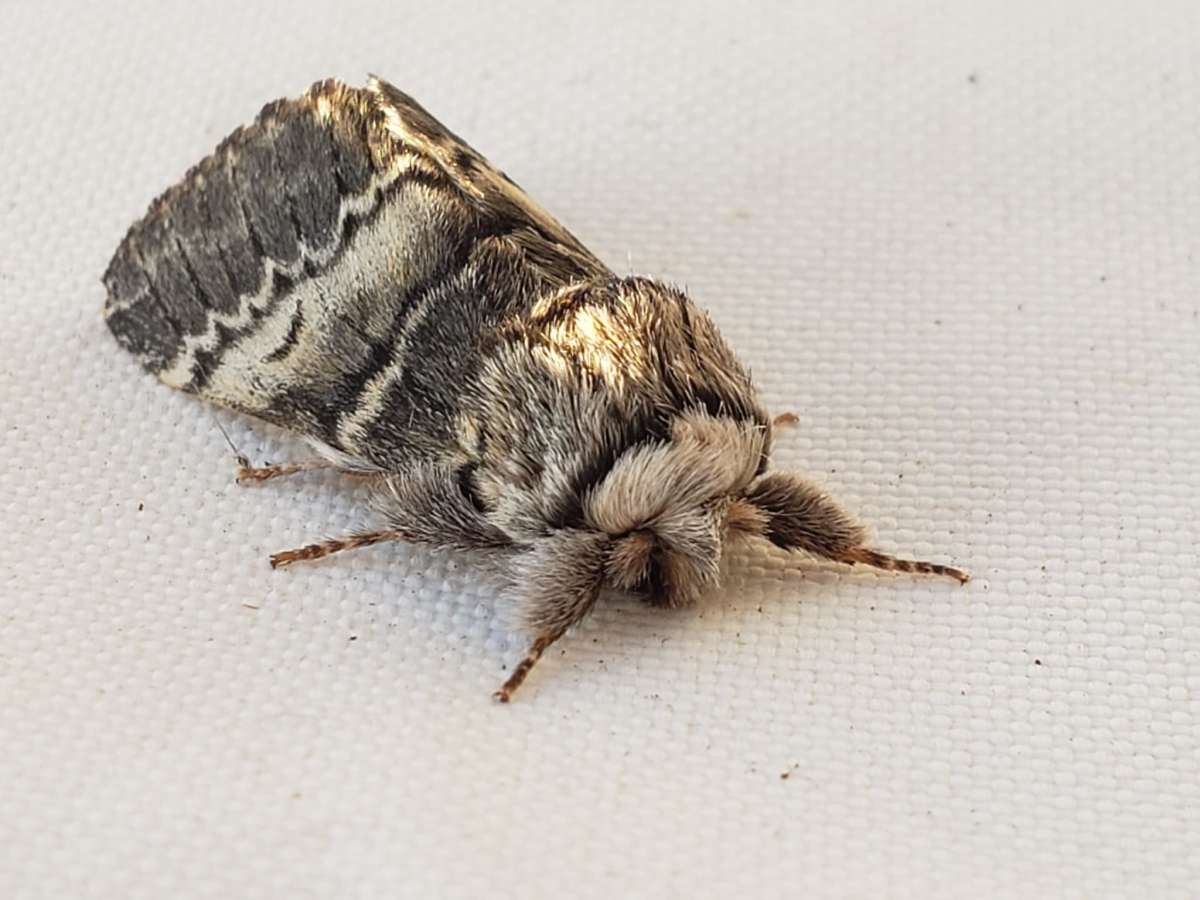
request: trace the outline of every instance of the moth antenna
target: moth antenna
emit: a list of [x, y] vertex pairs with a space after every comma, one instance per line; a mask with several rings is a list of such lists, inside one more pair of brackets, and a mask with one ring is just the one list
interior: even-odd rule
[[966, 584], [970, 579], [969, 573], [959, 569], [925, 561], [901, 559], [866, 548], [858, 547], [844, 551], [837, 559], [852, 565], [860, 563], [884, 570], [952, 577], [962, 584]]
[[250, 464], [248, 458], [241, 453], [235, 445], [228, 433], [215, 413], [212, 413], [212, 418], [233, 454], [236, 462], [239, 468], [239, 480], [241, 476], [241, 470], [246, 470], [250, 469]]

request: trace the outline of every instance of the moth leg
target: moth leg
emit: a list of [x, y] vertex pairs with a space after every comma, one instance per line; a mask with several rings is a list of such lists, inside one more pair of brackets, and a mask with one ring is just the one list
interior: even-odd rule
[[794, 413], [789, 411], [776, 415], [773, 419], [772, 424], [776, 427], [791, 427], [799, 424], [799, 417]]
[[235, 478], [237, 484], [257, 483], [301, 472], [326, 469], [333, 470], [350, 477], [363, 478], [372, 478], [381, 477], [382, 473], [364, 472], [342, 468], [331, 462], [323, 460], [314, 460], [305, 462], [280, 464], [261, 467], [254, 467], [240, 459]]
[[930, 562], [896, 558], [867, 548], [857, 547], [843, 551], [832, 559], [853, 565], [860, 563], [884, 570], [952, 577], [962, 584], [966, 584], [970, 579], [970, 575], [963, 570]]
[[393, 529], [362, 533], [312, 544], [296, 549], [283, 551], [272, 554], [269, 561], [273, 569], [301, 561], [315, 560], [340, 551], [358, 548], [386, 542], [407, 540], [404, 533]]
[[562, 629], [539, 635], [534, 641], [524, 658], [517, 664], [512, 673], [502, 686], [493, 695], [494, 699], [503, 703], [509, 702], [513, 693], [518, 689], [543, 654], [545, 650], [563, 635], [566, 629]]
[[493, 695], [498, 702], [508, 702], [547, 648], [588, 615], [599, 596], [611, 542], [607, 534], [582, 530], [564, 529], [537, 540], [532, 546], [517, 555], [510, 563], [510, 575], [514, 582], [524, 586], [520, 607], [522, 623], [535, 638], [526, 655], [516, 666], [507, 680]]
[[242, 484], [253, 482], [260, 482], [304, 471], [335, 468], [331, 462], [316, 460], [308, 462], [280, 464], [260, 467], [249, 466], [248, 461], [239, 460], [235, 478], [237, 483]]
[[861, 563], [885, 570], [952, 577], [964, 585], [970, 576], [960, 569], [924, 561], [899, 559], [862, 546], [866, 537], [864, 529], [819, 489], [790, 473], [771, 473], [761, 477], [751, 485], [744, 497], [747, 506], [730, 507], [737, 514], [728, 521], [730, 526], [763, 536], [779, 547], [789, 550], [802, 550], [819, 557], [852, 565]]

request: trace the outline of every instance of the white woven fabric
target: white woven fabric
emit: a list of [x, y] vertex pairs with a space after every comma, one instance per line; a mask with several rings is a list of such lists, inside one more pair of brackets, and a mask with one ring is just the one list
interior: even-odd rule
[[[536, 5], [179, 3], [8, 5], [0, 35], [0, 177], [0, 509], [0, 895], [7, 897], [1194, 897], [1200, 884], [1200, 613], [1196, 508], [1200, 498], [1200, 23], [1195, 2], [804, 2], [791, 12], [753, 5], [573, 4]], [[968, 588], [747, 552], [729, 562], [725, 589], [686, 613], [611, 603], [546, 659], [508, 708], [488, 696], [525, 647], [494, 612], [495, 587], [469, 560], [389, 545], [273, 573], [266, 554], [372, 522], [359, 490], [322, 475], [239, 489], [213, 412], [142, 374], [103, 329], [99, 277], [125, 229], [150, 200], [265, 102], [331, 75], [360, 83], [371, 70], [396, 82], [513, 176], [614, 267], [683, 282], [753, 368], [769, 403], [802, 419], [778, 444], [777, 466], [805, 470], [873, 525], [881, 549], [961, 564], [977, 576]], [[258, 463], [296, 457], [287, 437], [219, 413], [239, 447]]]

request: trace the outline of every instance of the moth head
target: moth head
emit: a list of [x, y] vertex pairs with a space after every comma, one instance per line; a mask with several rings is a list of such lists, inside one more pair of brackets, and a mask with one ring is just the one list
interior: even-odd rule
[[718, 580], [723, 540], [732, 522], [754, 519], [754, 513], [740, 497], [764, 466], [769, 437], [766, 427], [753, 421], [714, 416], [696, 410], [675, 417], [668, 440], [648, 441], [631, 447], [619, 457], [607, 475], [584, 497], [584, 518], [590, 531], [605, 535], [607, 548], [602, 570], [604, 582], [613, 588], [642, 594], [655, 603], [674, 607], [688, 604]]
[[724, 542], [740, 537], [761, 537], [781, 547], [845, 561], [862, 558], [847, 555], [863, 543], [863, 529], [818, 489], [792, 473], [764, 473], [769, 443], [769, 427], [754, 421], [690, 412], [676, 416], [668, 438], [643, 441], [622, 452], [605, 477], [583, 497], [583, 526], [558, 530], [535, 541], [515, 559], [514, 581], [522, 586], [527, 602], [521, 606], [524, 624], [538, 633], [559, 633], [585, 615], [604, 586], [638, 594], [659, 606], [685, 606], [718, 581]]

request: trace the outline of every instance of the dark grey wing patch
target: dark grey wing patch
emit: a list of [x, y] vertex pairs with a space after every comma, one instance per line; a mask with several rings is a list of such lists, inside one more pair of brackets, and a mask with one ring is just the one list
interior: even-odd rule
[[[437, 324], [453, 310], [481, 308], [463, 320], [473, 328], [491, 326], [514, 308], [513, 297], [608, 271], [564, 228], [406, 95], [377, 80], [363, 90], [323, 81], [299, 98], [267, 104], [253, 124], [236, 130], [180, 182], [157, 199], [121, 243], [103, 279], [109, 292], [104, 314], [117, 340], [165, 383], [303, 434], [332, 450], [381, 469], [448, 438], [445, 405], [424, 397], [396, 398], [397, 387], [428, 380], [405, 378], [406, 366], [445, 374], [447, 357], [468, 366], [479, 333], [456, 330], [452, 351], [428, 340], [451, 333]], [[380, 432], [392, 438], [381, 446], [370, 446]], [[500, 264], [504, 274], [480, 272]]]
[[104, 308], [108, 324], [120, 345], [139, 359], [150, 372], [160, 372], [172, 359], [183, 340], [178, 324], [172, 319], [152, 291], [145, 269], [137, 257], [133, 240], [127, 239], [111, 262], [104, 278], [110, 297], [119, 296], [125, 301], [118, 305], [110, 303]]
[[272, 146], [275, 167], [272, 173], [278, 173], [289, 204], [292, 222], [301, 243], [315, 253], [337, 241], [336, 227], [339, 215], [341, 196], [336, 176], [336, 166], [328, 130], [322, 126], [314, 114], [290, 119], [287, 126], [279, 128]]
[[[271, 120], [262, 123], [263, 133], [259, 139], [246, 142], [228, 157], [245, 220], [254, 249], [259, 256], [270, 259], [277, 269], [288, 270], [300, 257], [300, 236], [287, 186], [287, 177], [277, 162], [275, 147], [280, 131]], [[289, 123], [286, 132], [301, 126], [298, 121]], [[308, 174], [302, 170], [293, 175], [301, 178]]]
[[339, 243], [338, 223], [357, 205], [373, 204], [373, 183], [382, 177], [373, 167], [368, 137], [369, 104], [360, 94], [327, 81], [297, 100], [276, 102], [265, 107], [253, 125], [237, 129], [179, 183], [156, 200], [144, 218], [133, 226], [120, 246], [104, 278], [109, 294], [105, 312], [117, 340], [170, 385], [197, 391], [208, 377], [220, 333], [237, 335], [253, 329], [283, 289], [325, 264]]

